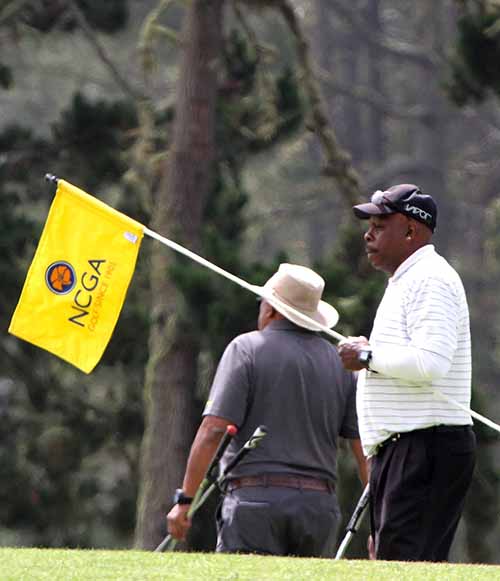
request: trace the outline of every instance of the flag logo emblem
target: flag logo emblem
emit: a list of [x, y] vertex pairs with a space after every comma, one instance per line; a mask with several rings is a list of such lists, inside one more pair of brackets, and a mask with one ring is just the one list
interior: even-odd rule
[[53, 263], [47, 268], [45, 277], [47, 286], [52, 293], [59, 295], [64, 295], [69, 293], [75, 287], [76, 281], [76, 276], [74, 268], [67, 262], [63, 261], [58, 261]]

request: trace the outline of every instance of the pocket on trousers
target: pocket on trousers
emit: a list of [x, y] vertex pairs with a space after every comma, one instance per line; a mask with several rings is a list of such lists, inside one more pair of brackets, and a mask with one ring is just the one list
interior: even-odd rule
[[257, 512], [260, 518], [262, 512], [269, 512], [270, 503], [265, 501], [260, 501], [244, 500], [229, 496], [228, 495], [223, 503], [220, 512], [220, 518], [223, 523], [228, 525], [240, 520], [244, 517], [250, 517]]
[[220, 533], [220, 550], [234, 552], [278, 553], [279, 549], [276, 545], [272, 530], [270, 503], [263, 501], [252, 501], [226, 497], [221, 510]]

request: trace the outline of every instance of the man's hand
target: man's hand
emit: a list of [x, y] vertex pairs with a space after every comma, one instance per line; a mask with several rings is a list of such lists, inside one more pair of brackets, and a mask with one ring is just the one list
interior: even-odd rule
[[167, 516], [167, 525], [168, 531], [176, 540], [185, 540], [188, 532], [191, 526], [191, 519], [189, 519], [187, 515], [190, 505], [185, 505], [175, 504]]
[[375, 545], [373, 540], [373, 536], [371, 534], [368, 536], [367, 545], [368, 553], [370, 561], [371, 560], [375, 560], [377, 559], [375, 549]]
[[358, 361], [359, 353], [369, 347], [369, 343], [366, 337], [361, 336], [359, 337], [349, 337], [345, 340], [340, 342], [338, 346], [338, 351], [345, 368], [352, 371], [357, 371], [362, 369], [365, 367]]

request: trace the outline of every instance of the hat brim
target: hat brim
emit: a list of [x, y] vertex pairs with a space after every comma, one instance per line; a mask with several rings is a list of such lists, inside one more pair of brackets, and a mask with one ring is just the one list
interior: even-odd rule
[[[329, 328], [333, 328], [337, 323], [339, 319], [339, 312], [331, 305], [324, 301], [320, 300], [316, 311], [312, 312], [306, 311], [302, 311], [284, 302], [269, 292], [269, 288], [263, 287], [258, 287], [262, 294], [261, 296], [274, 308], [287, 319], [299, 326], [306, 329], [316, 331], [320, 331], [322, 326]], [[320, 325], [314, 325], [315, 320]]]
[[383, 205], [378, 205], [368, 202], [369, 203], [360, 204], [353, 207], [353, 211], [356, 217], [362, 219], [367, 219], [371, 216], [378, 215], [386, 215], [396, 213], [395, 210]]

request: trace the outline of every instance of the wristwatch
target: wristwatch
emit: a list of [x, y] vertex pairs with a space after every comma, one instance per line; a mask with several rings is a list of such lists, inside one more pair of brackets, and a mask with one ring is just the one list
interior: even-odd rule
[[365, 368], [369, 370], [369, 364], [372, 358], [372, 351], [371, 349], [361, 350], [358, 356], [358, 360], [363, 366]]
[[175, 504], [184, 505], [188, 505], [192, 503], [193, 499], [192, 497], [189, 497], [185, 495], [182, 489], [176, 489], [175, 493], [173, 497], [173, 503]]

